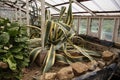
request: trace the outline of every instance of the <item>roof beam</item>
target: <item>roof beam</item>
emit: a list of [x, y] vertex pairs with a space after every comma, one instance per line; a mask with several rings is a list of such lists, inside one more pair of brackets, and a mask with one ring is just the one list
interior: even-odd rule
[[78, 2], [75, 0], [72, 1], [82, 8], [88, 12], [92, 15], [95, 16], [96, 14], [92, 12], [92, 11], [82, 4]]
[[46, 5], [54, 9], [59, 12], [61, 11], [58, 9], [59, 8], [54, 7], [50, 4], [46, 2], [45, 3]]
[[[26, 3], [24, 3], [21, 7], [24, 8], [22, 7], [26, 6]], [[30, 0], [28, 1], [29, 3], [33, 1], [34, 0]]]
[[80, 2], [89, 1], [91, 0], [77, 0], [77, 2]]
[[[103, 11], [97, 12], [99, 11], [94, 11], [94, 13], [120, 13], [120, 11]], [[90, 13], [88, 12], [73, 12], [73, 14], [77, 14], [81, 13], [85, 14], [83, 13]], [[59, 15], [57, 14], [51, 14], [54, 15]]]
[[14, 4], [18, 3], [17, 2], [17, 0], [13, 3]]
[[[64, 2], [66, 3], [55, 4], [57, 5], [51, 5], [54, 7], [63, 5], [68, 4], [70, 3], [68, 2]], [[45, 7], [48, 8], [50, 7]], [[72, 2], [73, 4], [73, 1]]]
[[[19, 10], [19, 7], [13, 4], [6, 2], [4, 2], [5, 4], [11, 7], [15, 8]], [[25, 12], [26, 14], [26, 10], [22, 8], [21, 7], [21, 11]]]
[[120, 13], [120, 11], [94, 11], [94, 13]]
[[69, 4], [69, 2], [67, 2], [63, 3], [54, 5], [52, 5], [53, 7], [57, 6], [66, 5], [64, 4]]

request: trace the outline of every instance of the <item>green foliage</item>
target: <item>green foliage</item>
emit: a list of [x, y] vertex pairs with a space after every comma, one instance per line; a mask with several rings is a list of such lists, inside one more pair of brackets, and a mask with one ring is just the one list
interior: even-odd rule
[[20, 26], [16, 23], [12, 23], [7, 19], [0, 18], [0, 30], [1, 28], [0, 33], [0, 61], [4, 62], [8, 64], [8, 67], [6, 69], [2, 69], [0, 66], [0, 79], [12, 78], [13, 80], [13, 78], [18, 79], [20, 79], [22, 71], [22, 67], [23, 68], [26, 66], [28, 66], [29, 59], [28, 56], [28, 41], [27, 43], [28, 37], [26, 31], [26, 27], [24, 26]]

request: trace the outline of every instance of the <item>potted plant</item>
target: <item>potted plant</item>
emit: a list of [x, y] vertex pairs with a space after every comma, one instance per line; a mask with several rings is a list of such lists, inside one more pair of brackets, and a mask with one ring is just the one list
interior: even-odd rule
[[[66, 11], [66, 7], [62, 7], [61, 10], [60, 15], [58, 20], [52, 20], [51, 18], [50, 11], [46, 11], [46, 28], [45, 37], [44, 41], [45, 47], [47, 51], [46, 55], [44, 57], [43, 62], [42, 60], [43, 73], [47, 72], [54, 64], [56, 60], [57, 61], [65, 64], [71, 64], [72, 62], [81, 61], [82, 61], [84, 57], [86, 57], [91, 61], [95, 60], [91, 57], [91, 55], [98, 56], [99, 56], [98, 54], [92, 51], [87, 50], [74, 44], [73, 43], [71, 40], [72, 36], [73, 38], [75, 34], [72, 28], [73, 27], [72, 22], [73, 24], [72, 8], [72, 5], [71, 0], [70, 1], [69, 7], [67, 13], [64, 11]], [[30, 53], [30, 58], [32, 64], [36, 59], [38, 56], [39, 55], [43, 55], [41, 51], [41, 47], [36, 47], [35, 49], [34, 47]], [[73, 49], [79, 52], [81, 54], [77, 56], [75, 56], [71, 55], [69, 52], [69, 46]], [[63, 54], [56, 53], [60, 51], [61, 51], [62, 51]], [[82, 54], [83, 56], [81, 57], [80, 55]], [[41, 56], [40, 58], [42, 58]]]

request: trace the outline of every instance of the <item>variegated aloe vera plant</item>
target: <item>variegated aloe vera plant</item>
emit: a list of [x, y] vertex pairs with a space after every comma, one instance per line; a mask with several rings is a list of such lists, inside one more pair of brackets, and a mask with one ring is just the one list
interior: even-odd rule
[[[83, 58], [80, 56], [73, 56], [69, 53], [68, 49], [68, 45], [73, 46], [71, 47], [77, 50], [75, 51], [77, 51], [85, 57], [86, 57], [90, 60], [92, 61], [94, 59], [89, 55], [99, 56], [92, 51], [89, 51], [74, 44], [73, 43], [71, 40], [71, 39], [74, 35], [74, 33], [72, 29], [73, 25], [72, 24], [73, 20], [72, 11], [72, 5], [71, 0], [69, 6], [67, 13], [65, 13], [66, 9], [66, 7], [62, 7], [61, 10], [59, 18], [57, 21], [52, 20], [50, 15], [49, 12], [49, 10], [46, 16], [46, 26], [45, 39], [44, 43], [47, 50], [48, 50], [43, 62], [43, 73], [46, 72], [54, 65], [55, 61], [61, 62], [67, 64], [69, 64], [73, 62], [81, 61]], [[42, 54], [40, 53], [41, 51], [41, 47], [37, 47], [32, 50], [30, 54], [30, 58], [32, 63], [34, 62], [38, 55], [38, 54]], [[63, 52], [65, 54], [63, 55], [64, 54], [59, 54], [57, 53], [59, 50]]]

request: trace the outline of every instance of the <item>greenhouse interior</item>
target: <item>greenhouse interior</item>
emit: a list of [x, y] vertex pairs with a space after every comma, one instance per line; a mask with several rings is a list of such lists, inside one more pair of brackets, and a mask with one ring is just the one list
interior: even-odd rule
[[120, 0], [0, 0], [0, 80], [120, 80]]

